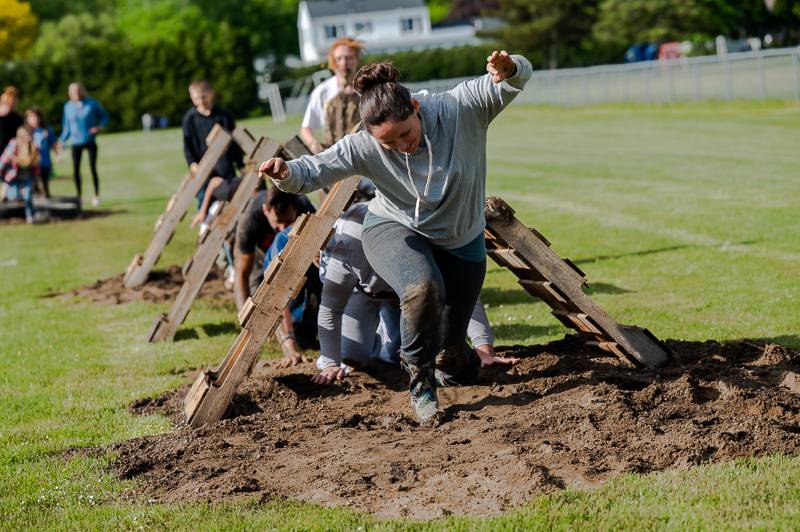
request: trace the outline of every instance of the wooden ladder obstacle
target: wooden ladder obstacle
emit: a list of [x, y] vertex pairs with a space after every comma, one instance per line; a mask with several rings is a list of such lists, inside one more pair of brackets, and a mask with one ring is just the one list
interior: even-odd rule
[[211, 174], [219, 158], [225, 154], [233, 137], [219, 125], [215, 125], [210, 132], [206, 139], [208, 148], [198, 164], [197, 173], [188, 172], [180, 184], [177, 192], [169, 199], [165, 211], [158, 219], [154, 228], [154, 235], [144, 254], [136, 254], [131, 261], [124, 276], [123, 283], [126, 288], [131, 288], [139, 286], [146, 282], [148, 275], [159, 259], [164, 249], [170, 242], [178, 224], [184, 217], [189, 207], [202, 186]]
[[194, 253], [184, 265], [182, 271], [184, 280], [169, 312], [160, 314], [154, 322], [147, 336], [148, 341], [153, 342], [173, 339], [178, 327], [184, 322], [192, 303], [196, 298], [212, 267], [225, 238], [229, 235], [257, 187], [260, 179], [257, 168], [258, 162], [273, 157], [281, 148], [276, 142], [262, 138], [255, 142], [247, 131], [239, 131], [237, 135], [247, 156], [245, 176], [230, 202], [225, 202], [221, 210], [204, 233], [199, 237], [199, 244]]
[[195, 427], [220, 420], [226, 412], [238, 388], [259, 357], [264, 344], [281, 322], [283, 310], [303, 287], [308, 266], [312, 263], [317, 252], [325, 246], [333, 231], [334, 222], [346, 209], [353, 199], [360, 177], [353, 176], [334, 185], [316, 213], [302, 215], [294, 223], [289, 242], [265, 272], [263, 281], [253, 296], [246, 301], [238, 315], [243, 328], [219, 366], [200, 373], [184, 400], [184, 413], [190, 426]]
[[492, 197], [487, 200], [485, 206], [487, 252], [498, 265], [508, 268], [518, 277], [519, 284], [532, 295], [541, 299], [553, 309], [552, 314], [567, 327], [577, 330], [582, 338], [590, 345], [598, 347], [638, 366], [652, 368], [662, 365], [669, 357], [669, 351], [649, 330], [617, 323], [583, 291], [586, 282], [585, 275], [577, 266], [567, 259], [562, 259], [550, 247], [550, 242], [533, 228], [526, 227], [514, 215], [514, 210], [500, 198]]

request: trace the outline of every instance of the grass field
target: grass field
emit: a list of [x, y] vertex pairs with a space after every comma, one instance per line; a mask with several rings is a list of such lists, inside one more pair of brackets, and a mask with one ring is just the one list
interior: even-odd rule
[[[235, 333], [208, 335], [203, 324], [229, 324], [235, 321], [233, 303], [221, 308], [197, 300], [183, 328], [196, 330], [198, 338], [151, 346], [143, 338], [156, 314], [167, 307], [138, 303], [110, 307], [43, 297], [122, 273], [134, 253], [145, 250], [154, 222], [185, 171], [178, 130], [106, 135], [100, 139], [100, 170], [104, 204], [114, 215], [84, 221], [36, 226], [0, 226], [0, 349], [4, 370], [0, 376], [0, 528], [176, 528], [396, 528], [616, 528], [795, 528], [800, 521], [800, 456], [776, 456], [642, 476], [623, 476], [592, 492], [568, 490], [537, 499], [505, 516], [484, 520], [453, 518], [429, 523], [383, 522], [351, 511], [280, 501], [268, 503], [168, 505], [122, 500], [129, 483], [116, 480], [105, 471], [106, 459], [64, 454], [68, 449], [99, 446], [170, 429], [166, 419], [130, 415], [125, 406], [135, 399], [155, 395], [185, 382], [180, 371], [218, 362], [231, 344]], [[646, 326], [662, 338], [730, 340], [761, 337], [800, 349], [800, 196], [797, 149], [800, 132], [800, 106], [794, 103], [769, 102], [648, 106], [604, 106], [568, 109], [516, 105], [491, 125], [488, 192], [502, 196], [516, 209], [518, 217], [547, 236], [558, 253], [575, 261], [586, 272], [596, 301], [619, 321]], [[545, 343], [566, 333], [543, 306], [520, 291], [509, 273], [490, 265], [483, 296], [499, 343]], [[193, 232], [182, 226], [159, 265], [182, 264], [193, 247]], [[296, 121], [278, 126], [263, 118], [246, 124], [256, 133], [284, 140], [299, 126]], [[54, 183], [55, 193], [72, 193], [73, 185], [64, 177]], [[63, 160], [57, 170], [66, 175], [69, 160]]]

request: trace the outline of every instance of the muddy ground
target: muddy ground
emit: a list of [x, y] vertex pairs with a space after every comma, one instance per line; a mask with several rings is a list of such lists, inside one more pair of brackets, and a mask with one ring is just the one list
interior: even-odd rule
[[[120, 304], [135, 301], [143, 301], [155, 303], [162, 303], [174, 301], [183, 283], [183, 277], [179, 266], [173, 265], [164, 270], [157, 270], [151, 271], [146, 283], [138, 287], [132, 288], [125, 288], [123, 284], [124, 273], [111, 278], [96, 281], [95, 283], [66, 292], [49, 294], [45, 297], [58, 297], [66, 300], [78, 297], [83, 298], [91, 302], [103, 304]], [[223, 277], [224, 271], [214, 266], [210, 272], [198, 295], [201, 298], [206, 297], [223, 299], [232, 301], [232, 292], [224, 287]]]
[[439, 393], [449, 419], [440, 428], [420, 428], [412, 419], [403, 375], [393, 367], [352, 375], [340, 384], [320, 388], [309, 382], [313, 364], [278, 370], [272, 362], [261, 361], [243, 385], [226, 420], [195, 430], [181, 426], [181, 403], [189, 385], [155, 399], [138, 401], [131, 409], [142, 414], [164, 413], [177, 423], [174, 432], [116, 444], [114, 470], [120, 477], [140, 481], [131, 496], [166, 501], [223, 501], [244, 497], [297, 499], [332, 506], [345, 505], [386, 517], [430, 518], [450, 514], [490, 515], [500, 513], [541, 493], [568, 487], [594, 487], [623, 472], [646, 472], [773, 453], [797, 453], [800, 446], [800, 353], [780, 346], [751, 340], [733, 343], [668, 341], [676, 359], [665, 369], [639, 372], [570, 338], [543, 346], [499, 348], [503, 353], [524, 358], [514, 369], [485, 369], [477, 386], [445, 389]]

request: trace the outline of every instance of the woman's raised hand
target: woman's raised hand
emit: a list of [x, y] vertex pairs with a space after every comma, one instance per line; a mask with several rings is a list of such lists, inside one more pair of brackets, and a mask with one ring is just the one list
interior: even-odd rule
[[491, 74], [494, 82], [498, 83], [516, 74], [516, 65], [505, 49], [499, 52], [495, 50], [491, 55], [487, 57], [487, 64], [486, 68], [487, 72]]
[[261, 163], [258, 170], [262, 177], [266, 176], [279, 181], [290, 176], [290, 170], [284, 159], [280, 158], [273, 158]]

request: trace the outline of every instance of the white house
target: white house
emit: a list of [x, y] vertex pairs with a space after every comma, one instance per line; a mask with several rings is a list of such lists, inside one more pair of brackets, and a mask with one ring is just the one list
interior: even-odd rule
[[308, 64], [324, 62], [330, 42], [343, 37], [352, 37], [364, 41], [367, 53], [374, 53], [458, 46], [479, 43], [480, 39], [476, 37], [474, 25], [466, 24], [432, 29], [428, 9], [423, 0], [306, 0], [299, 3], [298, 22], [301, 56], [303, 63]]

